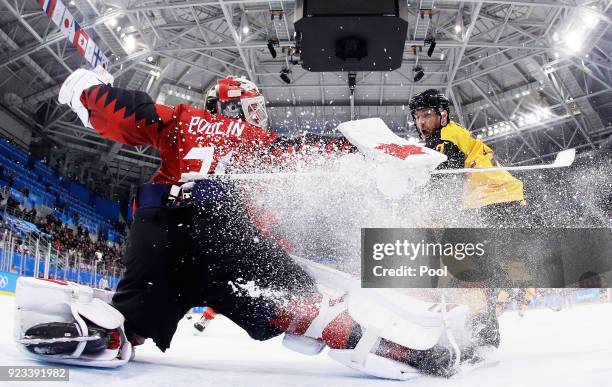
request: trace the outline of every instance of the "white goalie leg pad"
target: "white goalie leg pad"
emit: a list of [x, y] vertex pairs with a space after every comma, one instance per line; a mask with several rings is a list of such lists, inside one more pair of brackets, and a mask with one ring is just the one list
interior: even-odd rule
[[[127, 363], [132, 356], [132, 347], [125, 335], [123, 327], [124, 319], [121, 313], [99, 298], [107, 299], [109, 295], [105, 293], [95, 292], [91, 288], [73, 283], [60, 283], [32, 278], [22, 277], [18, 279], [16, 291], [15, 338], [20, 348], [29, 355], [45, 361], [79, 365], [85, 365], [99, 367], [116, 367]], [[25, 336], [25, 332], [30, 328], [37, 325], [51, 322], [73, 323], [77, 325], [80, 337], [63, 340], [79, 342], [75, 351], [71, 354], [54, 355], [34, 354], [26, 349], [24, 345], [36, 343], [37, 339], [30, 339]], [[121, 345], [116, 349], [108, 349], [94, 355], [82, 354], [88, 340], [92, 339], [88, 334], [88, 328], [83, 318], [87, 319], [99, 327], [110, 330], [118, 329], [120, 335]]]
[[[447, 346], [460, 355], [454, 337], [462, 337], [466, 331], [465, 323], [468, 307], [455, 304], [439, 304], [421, 301], [393, 291], [366, 289], [353, 289], [344, 300], [350, 316], [362, 327], [362, 336], [353, 350], [330, 350], [329, 354], [332, 358], [353, 369], [378, 377], [397, 380], [406, 380], [418, 376], [420, 371], [410, 366], [375, 354], [375, 350], [379, 347], [381, 338], [413, 350], [427, 350], [439, 344]], [[444, 342], [452, 337], [452, 343]], [[457, 334], [448, 331], [457, 329]]]
[[[447, 335], [441, 334], [447, 329], [451, 329], [459, 345], [464, 341], [469, 341], [469, 331], [465, 329], [466, 316], [469, 310], [468, 306], [457, 304], [445, 304], [447, 312], [443, 317], [441, 303], [434, 303], [419, 300], [392, 289], [362, 289], [358, 280], [345, 273], [299, 257], [291, 257], [316, 279], [322, 293], [330, 293], [327, 288], [342, 289], [349, 294], [350, 313], [352, 317], [362, 325], [379, 327], [385, 334], [385, 338], [414, 349], [428, 349], [438, 343], [438, 339], [445, 340]], [[407, 320], [399, 324], [394, 330], [397, 334], [389, 332], [385, 327], [389, 318], [398, 321]], [[409, 336], [405, 333], [409, 330], [414, 333]], [[400, 342], [393, 339], [399, 338]]]
[[365, 329], [366, 333], [373, 328], [379, 331], [382, 338], [411, 349], [420, 350], [427, 350], [438, 344], [444, 344], [446, 330], [451, 329], [455, 338], [459, 339], [465, 336], [468, 332], [465, 326], [468, 310], [468, 306], [456, 304], [446, 304], [445, 313], [442, 313], [442, 304], [421, 301], [393, 290], [383, 289], [358, 289], [350, 292], [347, 302], [349, 315]]
[[354, 349], [340, 350], [330, 350], [329, 355], [335, 360], [353, 369], [378, 377], [397, 380], [406, 380], [418, 376], [420, 371], [405, 364], [374, 354], [383, 339], [413, 350], [427, 350], [437, 345], [444, 345], [454, 350], [458, 347], [456, 338], [464, 337], [468, 332], [465, 326], [468, 309], [465, 305], [424, 302], [394, 291], [367, 289], [353, 289], [339, 298], [338, 293], [331, 296], [320, 286], [318, 287], [323, 296], [319, 306], [319, 312], [306, 331], [303, 336], [320, 341], [324, 329], [337, 317], [345, 311], [361, 326], [362, 336]]

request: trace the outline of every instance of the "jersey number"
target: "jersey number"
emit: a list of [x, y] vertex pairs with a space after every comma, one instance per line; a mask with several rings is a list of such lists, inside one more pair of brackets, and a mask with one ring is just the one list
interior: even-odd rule
[[[183, 182], [206, 179], [211, 166], [213, 162], [215, 147], [211, 146], [209, 147], [195, 147], [190, 149], [190, 150], [184, 158], [186, 160], [201, 160], [202, 164], [200, 170], [197, 172], [189, 172], [181, 174], [181, 182]], [[229, 153], [219, 160], [213, 174], [224, 174], [226, 166], [230, 161], [234, 151], [230, 151]]]

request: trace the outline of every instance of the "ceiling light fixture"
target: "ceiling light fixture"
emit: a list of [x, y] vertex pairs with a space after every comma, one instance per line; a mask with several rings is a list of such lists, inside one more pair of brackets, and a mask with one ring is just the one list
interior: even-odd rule
[[428, 57], [430, 57], [431, 58], [433, 54], [436, 47], [436, 42], [435, 37], [433, 37], [425, 40], [426, 45], [427, 44], [430, 44], [429, 48], [427, 52]]
[[273, 39], [269, 39], [267, 45], [267, 47], [273, 59], [277, 57], [277, 53], [274, 46], [278, 44], [279, 43], [278, 40]]
[[291, 72], [291, 70], [286, 67], [284, 67], [281, 69], [280, 76], [281, 80], [283, 80], [286, 84], [290, 84], [291, 82], [289, 75]]
[[414, 73], [415, 71], [414, 82], [419, 82], [424, 76], [425, 75], [423, 67], [419, 66], [418, 66], [413, 69]]
[[243, 35], [247, 35], [250, 31], [249, 25], [247, 17], [246, 12], [244, 12], [241, 17], [240, 24], [240, 31], [241, 31]]

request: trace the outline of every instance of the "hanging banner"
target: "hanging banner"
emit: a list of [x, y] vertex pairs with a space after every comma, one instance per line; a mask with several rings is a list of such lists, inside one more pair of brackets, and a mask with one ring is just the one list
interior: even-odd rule
[[99, 65], [108, 70], [110, 63], [108, 59], [86, 32], [74, 18], [74, 17], [60, 0], [38, 0], [38, 3], [45, 13], [50, 17], [54, 24], [58, 26], [61, 32], [65, 34], [69, 40], [77, 50], [94, 68]]
[[66, 9], [62, 2], [58, 1], [56, 4], [55, 8], [51, 16], [52, 21], [58, 26], [60, 26], [63, 20], [64, 13]]

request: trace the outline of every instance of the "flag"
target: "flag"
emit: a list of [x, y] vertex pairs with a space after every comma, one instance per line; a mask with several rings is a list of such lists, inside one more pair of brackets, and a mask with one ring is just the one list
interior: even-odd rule
[[81, 28], [79, 24], [76, 20], [73, 20], [73, 22], [69, 30], [68, 39], [76, 48], [77, 45], [77, 39], [79, 32]]
[[110, 64], [110, 63], [107, 57], [101, 52], [100, 51], [101, 56], [101, 60], [100, 63], [102, 67], [106, 70], [109, 70]]
[[75, 43], [74, 45], [79, 53], [84, 56], [90, 39], [88, 35], [85, 31], [84, 29], [80, 28], [76, 33], [75, 39]]
[[88, 62], [93, 65], [94, 61], [95, 53], [96, 51], [100, 52], [97, 46], [94, 41], [90, 39], [85, 52], [85, 57]]
[[51, 17], [53, 22], [58, 26], [61, 26], [61, 24], [63, 20], [64, 13], [66, 9], [62, 1], [58, 0], [57, 1], [55, 8]]
[[50, 17], [53, 15], [54, 9], [55, 9], [57, 0], [39, 0], [38, 2], [41, 7], [46, 14]]
[[[91, 58], [86, 56], [86, 58], [90, 64], [94, 67], [101, 66], [105, 69], [108, 70], [110, 66], [110, 62], [107, 58], [95, 43], [90, 42], [94, 47], [91, 51]], [[88, 46], [88, 51], [90, 50]]]
[[60, 25], [60, 30], [64, 33], [68, 35], [70, 34], [70, 31], [72, 26], [74, 22], [74, 18], [68, 9], [66, 9], [63, 15], [62, 21]]
[[101, 64], [102, 59], [102, 55], [103, 55], [101, 51], [97, 46], [98, 45], [93, 44], [93, 49], [90, 50], [88, 46], [88, 51], [91, 52], [91, 57], [85, 56], [88, 61], [94, 68]]
[[49, 0], [47, 4], [47, 7], [45, 8], [44, 9], [46, 13], [49, 17], [52, 17], [54, 10], [55, 9], [57, 0]]
[[82, 56], [94, 67], [99, 65], [106, 69], [110, 67], [110, 62], [93, 41], [86, 32], [79, 24], [71, 13], [66, 7], [61, 0], [36, 0], [43, 10], [60, 29], [61, 32], [67, 35], [68, 39]]

